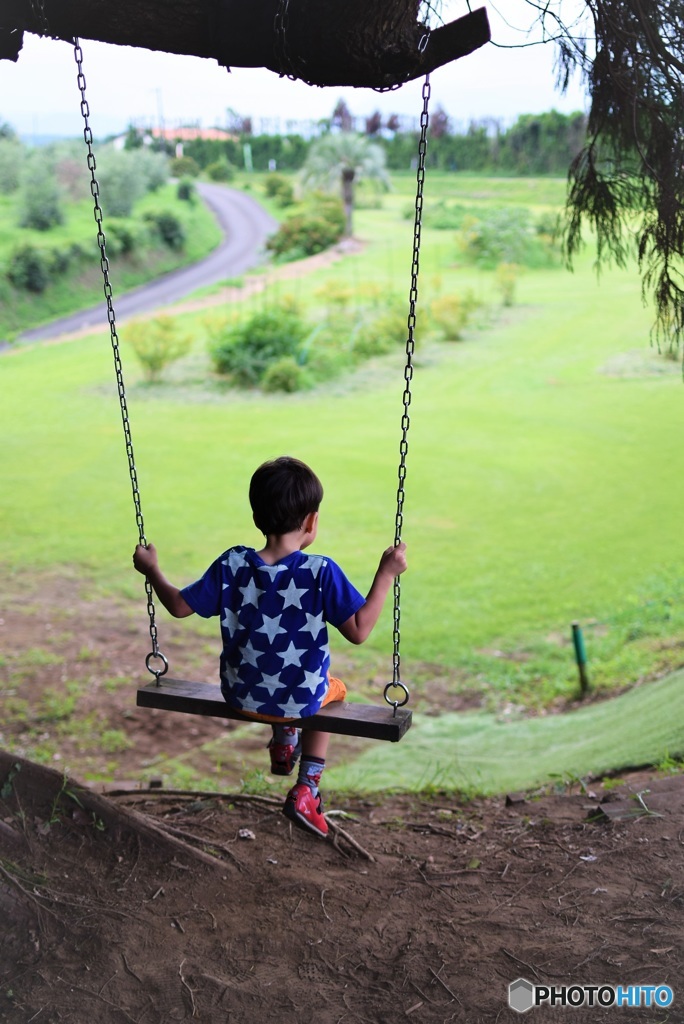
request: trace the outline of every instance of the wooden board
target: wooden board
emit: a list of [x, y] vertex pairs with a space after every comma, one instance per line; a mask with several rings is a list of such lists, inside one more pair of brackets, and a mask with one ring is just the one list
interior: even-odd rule
[[[361, 704], [343, 701], [329, 703], [315, 715], [297, 721], [297, 725], [305, 730], [313, 728], [326, 732], [397, 742], [405, 733], [412, 723], [412, 712], [398, 707], [395, 714], [393, 707]], [[227, 705], [218, 685], [174, 679], [164, 679], [159, 687], [154, 682], [137, 689], [137, 706], [236, 720], [254, 724], [254, 720], [244, 716]]]

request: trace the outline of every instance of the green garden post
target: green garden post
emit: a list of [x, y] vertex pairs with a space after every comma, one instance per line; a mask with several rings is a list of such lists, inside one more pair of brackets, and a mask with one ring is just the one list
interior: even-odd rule
[[572, 637], [576, 660], [578, 666], [580, 682], [580, 696], [583, 697], [589, 692], [589, 681], [586, 669], [587, 659], [583, 636], [581, 628], [578, 622], [572, 622]]

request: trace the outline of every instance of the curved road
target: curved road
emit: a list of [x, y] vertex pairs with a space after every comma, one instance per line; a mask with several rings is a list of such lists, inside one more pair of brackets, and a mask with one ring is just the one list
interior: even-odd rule
[[[278, 225], [255, 200], [245, 194], [220, 185], [197, 183], [197, 189], [201, 197], [213, 212], [224, 236], [222, 242], [209, 256], [197, 263], [166, 274], [159, 278], [118, 296], [114, 290], [114, 311], [119, 321], [174, 303], [195, 290], [239, 275], [259, 262], [266, 239]], [[20, 343], [58, 337], [65, 334], [108, 325], [105, 298], [98, 305], [22, 333], [16, 340]]]

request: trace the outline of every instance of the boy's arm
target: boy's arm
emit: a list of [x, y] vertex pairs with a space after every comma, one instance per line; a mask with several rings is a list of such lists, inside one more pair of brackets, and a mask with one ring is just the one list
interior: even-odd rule
[[406, 545], [402, 543], [397, 546], [390, 547], [383, 553], [365, 604], [352, 616], [338, 627], [343, 636], [353, 644], [361, 644], [368, 638], [378, 620], [386, 598], [395, 577], [406, 571], [407, 565], [405, 553]]
[[192, 609], [181, 595], [180, 590], [166, 579], [159, 567], [156, 547], [150, 543], [147, 548], [142, 545], [137, 545], [133, 557], [134, 566], [138, 572], [147, 577], [156, 595], [162, 604], [172, 616], [179, 618], [186, 617], [194, 613]]

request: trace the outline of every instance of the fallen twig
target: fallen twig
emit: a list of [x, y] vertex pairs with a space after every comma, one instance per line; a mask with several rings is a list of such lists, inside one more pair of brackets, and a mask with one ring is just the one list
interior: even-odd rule
[[336, 823], [330, 819], [326, 819], [330, 828], [333, 830], [334, 837], [338, 836], [343, 838], [347, 842], [359, 853], [365, 858], [373, 863], [377, 859], [344, 830]]

